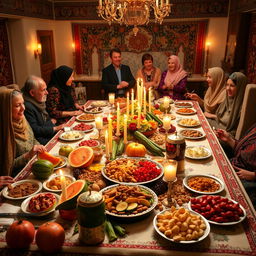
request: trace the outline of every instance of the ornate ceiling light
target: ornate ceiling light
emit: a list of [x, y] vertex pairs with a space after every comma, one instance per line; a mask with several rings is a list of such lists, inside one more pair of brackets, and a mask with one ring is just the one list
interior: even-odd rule
[[134, 26], [133, 31], [136, 36], [138, 30], [137, 26], [141, 25], [148, 24], [150, 16], [150, 6], [153, 10], [154, 15], [155, 19], [155, 22], [162, 23], [163, 19], [171, 13], [171, 8], [172, 4], [169, 3], [169, 0], [99, 0], [99, 4], [97, 8], [98, 15], [108, 22], [110, 24], [114, 22], [131, 26]]

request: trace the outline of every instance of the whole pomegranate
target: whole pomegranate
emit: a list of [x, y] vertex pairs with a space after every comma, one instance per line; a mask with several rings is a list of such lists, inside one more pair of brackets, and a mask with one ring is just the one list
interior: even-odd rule
[[36, 243], [40, 250], [46, 253], [52, 253], [57, 251], [60, 250], [64, 242], [65, 238], [65, 232], [62, 226], [59, 224], [55, 222], [48, 222], [41, 225], [38, 230], [35, 237]]
[[11, 226], [8, 229], [6, 233], [6, 239], [7, 245], [11, 248], [19, 249], [28, 248], [33, 241], [34, 240], [35, 230], [34, 226], [31, 222], [24, 220], [20, 220], [13, 222]]

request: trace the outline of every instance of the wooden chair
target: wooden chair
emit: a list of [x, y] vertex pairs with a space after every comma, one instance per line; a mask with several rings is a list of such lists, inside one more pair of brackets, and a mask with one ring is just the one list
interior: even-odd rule
[[245, 93], [244, 97], [241, 111], [241, 115], [239, 123], [237, 129], [235, 137], [237, 140], [241, 138], [245, 133], [256, 121], [256, 84], [248, 84], [246, 87]]

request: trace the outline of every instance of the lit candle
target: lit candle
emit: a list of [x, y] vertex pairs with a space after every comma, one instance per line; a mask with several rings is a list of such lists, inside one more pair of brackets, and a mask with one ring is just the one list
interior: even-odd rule
[[145, 116], [146, 114], [146, 88], [144, 87], [143, 86], [144, 90], [144, 107], [143, 112]]
[[112, 150], [112, 136], [113, 138], [112, 134], [113, 132], [112, 121], [111, 116], [109, 113], [108, 120], [108, 132], [109, 146], [109, 151], [111, 154]]
[[152, 104], [151, 99], [152, 95], [152, 91], [151, 90], [153, 89], [149, 88], [149, 113], [151, 113]]
[[116, 136], [120, 136], [120, 107], [118, 102], [117, 105], [117, 123], [116, 132]]
[[138, 113], [137, 124], [137, 128], [138, 128], [142, 127], [140, 126], [141, 112], [141, 108], [139, 103], [138, 105]]
[[129, 115], [129, 91], [127, 94], [126, 110], [126, 113], [128, 117]]
[[158, 8], [159, 4], [159, 0], [156, 0], [156, 5]]
[[164, 96], [163, 101], [163, 107], [166, 109], [170, 108], [169, 107], [169, 101], [170, 103], [169, 98], [168, 96]]
[[176, 160], [175, 163], [166, 165], [164, 167], [164, 180], [168, 182], [173, 181], [176, 179], [177, 164]]
[[99, 6], [102, 6], [102, 0], [99, 0]]
[[108, 94], [109, 98], [109, 102], [110, 104], [114, 104], [115, 100], [115, 94], [114, 93], [110, 93]]
[[140, 83], [139, 85], [140, 78], [138, 78], [136, 82], [137, 84], [137, 88], [136, 93], [137, 101], [139, 101], [139, 97], [140, 89], [139, 90], [140, 87]]
[[124, 144], [127, 144], [128, 143], [127, 136], [127, 115], [124, 115]]
[[62, 195], [61, 196], [64, 201], [65, 201], [67, 197], [66, 184], [66, 180], [64, 175], [63, 174], [61, 169], [60, 172], [59, 172], [61, 176], [60, 177], [62, 191]]
[[132, 88], [131, 95], [131, 102], [132, 100], [131, 113], [133, 119], [134, 113], [134, 91]]
[[106, 129], [105, 134], [105, 150], [106, 158], [109, 158], [109, 143], [108, 138], [109, 140], [108, 136], [108, 132]]
[[97, 116], [95, 119], [96, 129], [102, 129], [103, 127], [103, 120], [101, 116]]
[[170, 128], [171, 122], [171, 118], [168, 116], [164, 116], [163, 121], [163, 127], [165, 130], [169, 130]]
[[143, 96], [143, 81], [141, 77], [140, 82], [140, 91], [141, 89], [140, 94], [140, 105], [142, 108], [143, 104], [142, 106]]

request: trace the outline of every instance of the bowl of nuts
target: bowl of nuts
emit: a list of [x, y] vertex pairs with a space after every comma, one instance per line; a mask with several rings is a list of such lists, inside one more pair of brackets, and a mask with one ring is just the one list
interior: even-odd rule
[[61, 176], [64, 176], [65, 180], [66, 187], [67, 186], [77, 179], [69, 175], [54, 175], [56, 176], [52, 176], [47, 180], [43, 183], [43, 188], [48, 191], [53, 192], [60, 192], [62, 191], [61, 182]]

